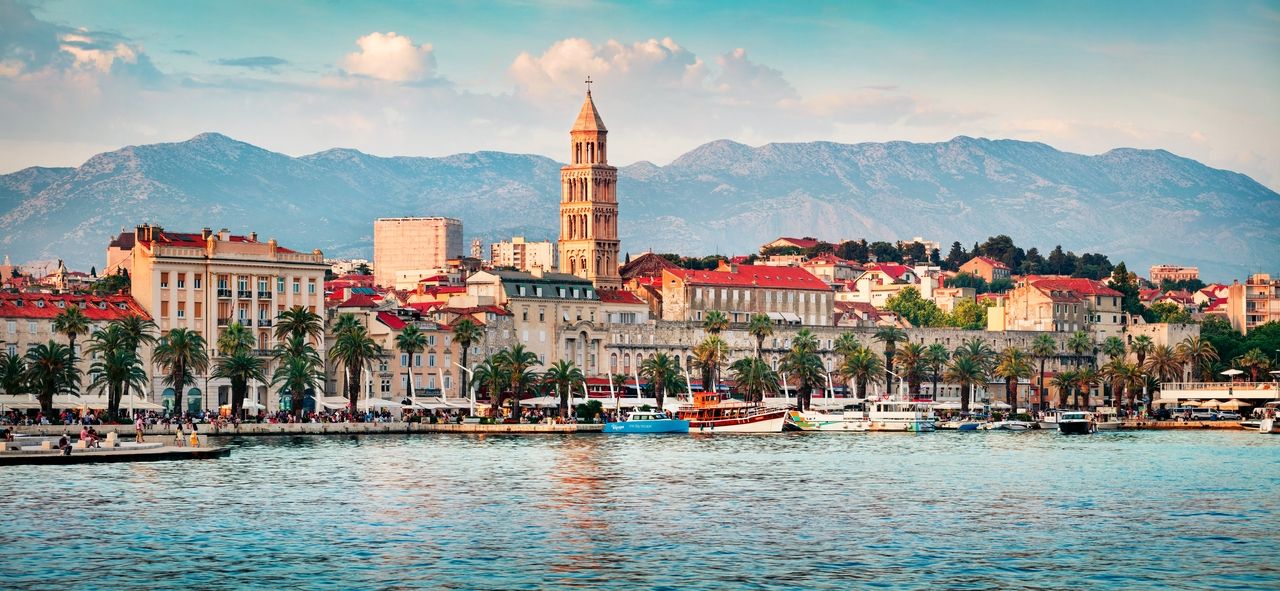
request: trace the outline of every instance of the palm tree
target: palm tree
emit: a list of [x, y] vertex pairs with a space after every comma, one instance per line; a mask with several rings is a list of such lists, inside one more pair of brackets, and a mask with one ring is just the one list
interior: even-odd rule
[[71, 351], [73, 365], [76, 357], [75, 348], [77, 337], [89, 333], [91, 321], [83, 313], [78, 306], [71, 304], [55, 317], [52, 324], [52, 331], [65, 335], [68, 339], [68, 344]]
[[1126, 352], [1126, 347], [1123, 340], [1115, 336], [1105, 338], [1100, 347], [1100, 351], [1109, 358], [1123, 357]]
[[[395, 338], [396, 349], [404, 356], [407, 378], [406, 386], [407, 390], [406, 395], [411, 398], [413, 397], [413, 380], [412, 369], [414, 357], [425, 349], [427, 345], [427, 337], [415, 324], [407, 324]], [[445, 395], [442, 383], [441, 385], [442, 400]], [[462, 393], [465, 397], [465, 388]], [[464, 374], [466, 372], [458, 372]]]
[[703, 321], [702, 326], [705, 331], [713, 335], [717, 335], [729, 327], [729, 321], [724, 312], [717, 310], [710, 310], [705, 315]]
[[473, 370], [473, 379], [486, 388], [490, 398], [491, 416], [496, 418], [501, 404], [503, 389], [509, 380], [496, 360], [496, 356], [481, 361]]
[[520, 418], [520, 403], [521, 397], [528, 387], [536, 382], [536, 373], [532, 369], [541, 363], [536, 354], [527, 350], [523, 345], [517, 344], [498, 353], [495, 361], [506, 375], [512, 397], [512, 416], [517, 422]]
[[802, 412], [809, 409], [812, 392], [815, 387], [822, 387], [826, 377], [826, 371], [822, 359], [817, 352], [817, 339], [808, 328], [802, 328], [792, 340], [791, 350], [782, 358], [781, 367], [790, 376], [800, 381], [797, 396], [797, 410]]
[[728, 343], [715, 334], [709, 336], [692, 350], [695, 365], [701, 370], [703, 391], [714, 392], [718, 370], [729, 355]]
[[296, 336], [300, 335], [318, 340], [324, 337], [324, 328], [323, 321], [320, 316], [301, 305], [297, 305], [281, 313], [275, 318], [274, 334], [277, 339], [283, 339], [289, 336]]
[[261, 371], [261, 363], [257, 364], [259, 372], [247, 374], [243, 371], [231, 372], [225, 369], [220, 374], [218, 370], [224, 360], [233, 356], [242, 357], [236, 361], [235, 366], [243, 370], [247, 368], [244, 357], [250, 357], [256, 343], [256, 339], [252, 331], [238, 321], [229, 325], [218, 337], [215, 347], [219, 357], [215, 364], [214, 377], [229, 379], [231, 383], [231, 411], [233, 416], [240, 417], [243, 401], [248, 393], [248, 375], [256, 375], [259, 381], [265, 381]]
[[24, 360], [21, 356], [4, 353], [0, 353], [0, 389], [8, 395], [19, 395], [27, 392], [26, 375], [26, 368]]
[[1132, 377], [1128, 373], [1131, 365], [1122, 357], [1112, 357], [1100, 368], [1100, 375], [1106, 385], [1111, 389], [1112, 405], [1118, 409], [1122, 408], [1122, 402], [1127, 385]]
[[737, 388], [744, 394], [747, 401], [761, 403], [766, 392], [777, 392], [780, 386], [778, 373], [761, 359], [748, 357], [738, 360], [730, 366]]
[[581, 383], [585, 379], [582, 372], [573, 362], [566, 360], [561, 360], [552, 364], [544, 374], [544, 381], [554, 386], [559, 398], [559, 411], [562, 419], [567, 419], [569, 415], [569, 401], [574, 383]]
[[151, 345], [157, 342], [158, 327], [154, 321], [138, 315], [130, 315], [116, 320], [111, 323], [118, 326], [127, 336], [132, 349], [136, 355], [138, 347], [145, 345]]
[[[120, 348], [102, 352], [91, 365], [90, 372], [93, 377], [90, 387], [90, 391], [106, 392], [108, 396], [108, 415], [118, 416], [122, 396], [133, 392], [144, 393], [148, 378], [140, 361], [132, 351], [125, 348]], [[108, 332], [105, 330], [98, 333]]]
[[[1203, 374], [1203, 367], [1208, 364], [1219, 360], [1219, 354], [1211, 343], [1197, 335], [1188, 337], [1179, 343], [1176, 348], [1176, 353], [1181, 363], [1191, 363], [1192, 371]], [[1212, 373], [1209, 379], [1203, 381], [1211, 381]]]
[[335, 360], [341, 363], [345, 369], [347, 376], [346, 392], [351, 412], [356, 412], [358, 398], [361, 388], [363, 372], [366, 367], [372, 371], [372, 363], [384, 356], [383, 348], [368, 333], [366, 328], [360, 324], [356, 324], [336, 334], [333, 345], [329, 352], [330, 360]]
[[1129, 346], [1130, 350], [1135, 356], [1137, 360], [1137, 366], [1140, 368], [1144, 366], [1146, 357], [1153, 349], [1155, 345], [1150, 336], [1146, 335], [1137, 335], [1131, 341]]
[[182, 399], [184, 386], [194, 383], [194, 375], [204, 373], [208, 367], [208, 356], [205, 339], [198, 333], [184, 328], [174, 328], [160, 338], [154, 352], [154, 361], [166, 370], [167, 376], [164, 381], [171, 386], [175, 392], [173, 413], [182, 415]]
[[1085, 410], [1090, 406], [1090, 397], [1093, 389], [1099, 385], [1101, 380], [1098, 371], [1091, 367], [1086, 367], [1076, 371], [1076, 377], [1077, 393], [1081, 396], [1083, 404], [1076, 407]]
[[856, 385], [856, 397], [866, 399], [868, 385], [882, 383], [885, 374], [882, 359], [869, 348], [860, 346], [844, 358], [839, 369], [840, 375], [845, 379], [852, 382]]
[[323, 388], [325, 376], [322, 370], [323, 364], [318, 353], [313, 346], [306, 342], [306, 332], [295, 334], [286, 331], [286, 342], [277, 347], [275, 353], [276, 366], [272, 374], [271, 383], [283, 392], [288, 392], [290, 396], [290, 410], [297, 419], [303, 418], [305, 394], [307, 390], [317, 391]]
[[[468, 367], [468, 355], [470, 347], [481, 339], [483, 335], [483, 329], [470, 318], [463, 318], [453, 325], [453, 337], [460, 349], [460, 360], [463, 367]], [[468, 392], [467, 379], [467, 372], [463, 371], [460, 375], [460, 391], [462, 397], [466, 397]]]
[[1259, 372], [1268, 370], [1270, 363], [1268, 357], [1258, 348], [1256, 347], [1251, 349], [1237, 359], [1235, 365], [1240, 369], [1248, 373], [1252, 382], [1257, 382]]
[[1036, 408], [1034, 410], [1039, 411], [1041, 405], [1047, 407], [1045, 400], [1045, 364], [1048, 358], [1056, 357], [1058, 353], [1056, 340], [1050, 334], [1041, 334], [1036, 336], [1032, 343], [1031, 350], [1032, 356], [1039, 361], [1039, 395]]
[[885, 383], [889, 385], [893, 381], [890, 372], [894, 366], [893, 357], [895, 353], [896, 343], [907, 340], [907, 334], [900, 328], [891, 326], [881, 328], [873, 335], [873, 339], [884, 343], [885, 348], [884, 353], [885, 362], [884, 366], [885, 372]]
[[964, 356], [972, 358], [980, 364], [984, 370], [988, 370], [993, 365], [996, 353], [987, 342], [979, 337], [975, 337], [963, 341], [952, 356]]
[[756, 357], [762, 359], [762, 352], [764, 340], [773, 334], [773, 322], [766, 314], [755, 314], [750, 317], [747, 327], [747, 332], [756, 339]]
[[973, 386], [986, 383], [987, 379], [986, 365], [978, 358], [971, 355], [958, 353], [952, 357], [944, 376], [947, 381], [958, 384], [960, 388], [961, 414], [968, 414], [970, 405], [970, 397]]
[[925, 356], [928, 350], [922, 343], [907, 343], [904, 347], [898, 350], [895, 355], [895, 360], [899, 374], [907, 381], [909, 393], [912, 399], [918, 398], [920, 393], [920, 386], [923, 379], [926, 366]]
[[248, 396], [248, 384], [250, 380], [256, 380], [260, 382], [266, 382], [264, 359], [254, 355], [250, 350], [236, 350], [227, 355], [223, 355], [218, 358], [212, 375], [217, 378], [227, 379], [231, 382], [232, 408], [233, 415], [238, 417], [243, 407], [243, 402]]
[[928, 346], [924, 355], [924, 360], [925, 366], [929, 369], [932, 382], [932, 395], [934, 400], [937, 401], [938, 384], [943, 370], [950, 358], [950, 354], [945, 345], [939, 343], [935, 343]]
[[74, 366], [74, 358], [69, 347], [51, 340], [49, 342], [36, 345], [26, 354], [26, 371], [25, 380], [40, 402], [42, 412], [47, 415], [52, 415], [53, 397], [57, 394], [77, 394], [81, 378], [79, 370]]
[[835, 340], [833, 344], [833, 351], [843, 359], [848, 357], [864, 347], [853, 332], [842, 332]]
[[1077, 330], [1067, 340], [1066, 347], [1077, 357], [1077, 367], [1083, 364], [1083, 359], [1087, 353], [1092, 351], [1094, 344], [1086, 331], [1082, 330]]
[[1067, 406], [1069, 398], [1075, 388], [1076, 380], [1076, 370], [1060, 371], [1051, 381], [1051, 385], [1059, 391], [1059, 396], [1057, 408], [1063, 408]]
[[1005, 382], [1006, 403], [1010, 406], [1010, 413], [1015, 413], [1017, 409], [1017, 391], [1019, 378], [1030, 378], [1033, 370], [1028, 354], [1018, 347], [1009, 346], [1000, 355], [999, 362], [993, 371], [994, 375], [1003, 378]]
[[[1164, 383], [1172, 381], [1181, 373], [1182, 363], [1174, 349], [1167, 345], [1157, 345], [1151, 352], [1144, 363], [1143, 370], [1158, 380], [1162, 389]], [[1144, 404], [1150, 409], [1150, 400], [1144, 400]]]
[[656, 406], [659, 410], [663, 409], [665, 395], [679, 387], [679, 368], [675, 358], [665, 352], [658, 352], [644, 360], [639, 369], [640, 374], [650, 381], [653, 386]]

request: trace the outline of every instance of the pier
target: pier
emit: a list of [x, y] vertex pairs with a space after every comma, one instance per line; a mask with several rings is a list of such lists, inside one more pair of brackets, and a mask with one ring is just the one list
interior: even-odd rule
[[[585, 433], [600, 433], [603, 429], [603, 424], [552, 424], [540, 423], [536, 424], [426, 423], [392, 422], [375, 423], [251, 423], [231, 424], [221, 427], [208, 424], [199, 424], [198, 432], [203, 436], [338, 435], [436, 433], [560, 434]], [[65, 433], [74, 434], [79, 432], [80, 425], [35, 425], [15, 427], [16, 433], [33, 436], [59, 436]], [[113, 432], [122, 438], [134, 436], [135, 429], [132, 424], [96, 425], [95, 429], [104, 437]], [[158, 437], [174, 437], [174, 427], [163, 428], [157, 425], [144, 428], [144, 435], [153, 440]]]

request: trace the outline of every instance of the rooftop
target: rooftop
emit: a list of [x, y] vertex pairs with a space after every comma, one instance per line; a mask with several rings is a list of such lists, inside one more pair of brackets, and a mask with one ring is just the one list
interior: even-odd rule
[[782, 267], [750, 265], [722, 265], [719, 269], [712, 271], [701, 271], [682, 269], [670, 269], [665, 271], [692, 285], [714, 285], [784, 289], [831, 291], [831, 287], [820, 279], [801, 267]]
[[131, 296], [118, 294], [105, 296], [84, 294], [0, 293], [0, 318], [52, 319], [71, 305], [79, 307], [85, 316], [94, 322], [107, 322], [131, 316], [138, 316], [149, 319], [151, 318], [137, 303]]

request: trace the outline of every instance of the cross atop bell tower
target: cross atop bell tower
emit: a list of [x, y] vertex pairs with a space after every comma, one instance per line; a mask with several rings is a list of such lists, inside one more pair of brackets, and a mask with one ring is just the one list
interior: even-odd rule
[[571, 147], [570, 164], [562, 168], [561, 226], [559, 244], [559, 268], [561, 272], [590, 279], [598, 289], [616, 289], [622, 287], [618, 272], [619, 244], [617, 230], [618, 207], [616, 197], [617, 169], [607, 164], [607, 129], [594, 104], [590, 89], [592, 82], [589, 76], [585, 82], [587, 90], [581, 109], [570, 131]]

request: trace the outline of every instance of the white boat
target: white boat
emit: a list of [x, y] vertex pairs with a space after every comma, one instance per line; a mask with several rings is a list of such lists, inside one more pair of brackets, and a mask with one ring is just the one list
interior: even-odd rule
[[916, 403], [900, 400], [885, 400], [881, 401], [869, 402], [870, 409], [867, 413], [870, 431], [889, 432], [933, 432], [936, 428], [935, 419], [930, 410], [928, 403]]
[[1007, 420], [1004, 421], [997, 421], [986, 423], [981, 428], [985, 430], [1023, 431], [1031, 430], [1033, 424], [1027, 421]]
[[1095, 432], [1095, 426], [1089, 414], [1085, 412], [1061, 412], [1057, 418], [1058, 431], [1064, 434], [1089, 434]]
[[1261, 420], [1259, 423], [1259, 432], [1263, 434], [1280, 434], [1280, 423], [1277, 423], [1277, 419], [1273, 418], [1267, 418]]
[[1122, 428], [1123, 423], [1117, 415], [1107, 412], [1097, 412], [1094, 416], [1094, 422], [1096, 430], [1118, 430]]
[[693, 403], [681, 405], [677, 411], [676, 418], [689, 421], [689, 433], [778, 433], [782, 431], [788, 411], [784, 409], [773, 409], [761, 405], [732, 400], [724, 402], [716, 392], [694, 392]]
[[1037, 424], [1040, 429], [1049, 430], [1059, 430], [1058, 422], [1062, 413], [1067, 411], [1059, 409], [1053, 409], [1045, 411], [1043, 419], [1037, 421]]
[[787, 426], [794, 429], [804, 431], [839, 432], [866, 432], [870, 430], [870, 422], [866, 413], [857, 411], [847, 411], [839, 413], [824, 413], [811, 410], [803, 412], [793, 410], [788, 413], [786, 421]]
[[981, 422], [969, 420], [950, 420], [936, 423], [936, 429], [941, 430], [975, 431], [983, 424]]

